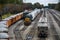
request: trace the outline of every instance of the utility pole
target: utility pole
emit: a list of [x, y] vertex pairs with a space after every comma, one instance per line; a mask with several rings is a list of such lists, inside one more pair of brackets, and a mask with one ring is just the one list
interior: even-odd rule
[[2, 11], [0, 11], [0, 22], [2, 19]]
[[2, 16], [0, 14], [0, 22], [2, 20]]

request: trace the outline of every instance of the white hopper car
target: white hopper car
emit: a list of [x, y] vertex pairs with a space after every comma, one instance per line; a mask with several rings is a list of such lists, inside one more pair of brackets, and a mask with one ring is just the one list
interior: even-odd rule
[[41, 38], [46, 38], [48, 35], [48, 25], [47, 18], [45, 17], [41, 17], [38, 23], [38, 37]]
[[6, 33], [0, 33], [0, 40], [9, 40], [9, 35]]

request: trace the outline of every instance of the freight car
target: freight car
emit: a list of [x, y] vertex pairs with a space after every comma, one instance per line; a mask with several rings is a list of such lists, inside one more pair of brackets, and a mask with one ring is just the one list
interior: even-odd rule
[[28, 14], [24, 17], [24, 24], [25, 26], [29, 26], [31, 23], [37, 16], [40, 12], [40, 9], [35, 9], [35, 10]]
[[1, 24], [6, 25], [6, 27], [10, 27], [10, 25], [14, 24], [16, 22], [21, 19], [30, 12], [27, 11], [25, 12], [26, 11], [19, 13], [11, 16], [2, 20], [0, 23]]
[[[0, 24], [6, 25], [6, 27], [9, 27], [16, 22], [21, 19], [25, 17], [25, 14], [26, 16], [29, 12], [30, 11], [25, 11], [20, 13], [19, 13], [11, 16], [2, 20], [1, 22], [0, 20]], [[1, 27], [2, 27], [2, 26], [1, 25]]]
[[10, 36], [6, 33], [0, 33], [0, 40], [3, 39], [8, 39], [9, 37]]
[[6, 28], [2, 28], [4, 27], [0, 28], [0, 33], [8, 33], [8, 29]]
[[22, 12], [17, 14], [16, 14], [4, 19], [0, 22], [0, 24], [3, 24], [7, 26], [8, 27], [14, 23], [22, 18], [23, 18], [24, 13]]
[[7, 26], [8, 27], [17, 21], [23, 17], [23, 13], [18, 13], [18, 14], [10, 16], [10, 17], [3, 19], [0, 23], [1, 24], [3, 24]]
[[46, 17], [42, 17], [42, 19], [41, 17], [38, 23], [38, 37], [40, 38], [44, 38], [48, 37], [48, 30], [47, 19]]
[[0, 23], [0, 28], [8, 28], [7, 25]]

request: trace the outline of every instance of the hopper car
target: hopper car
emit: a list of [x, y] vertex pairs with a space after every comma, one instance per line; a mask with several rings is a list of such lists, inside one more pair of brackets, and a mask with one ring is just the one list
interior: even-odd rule
[[16, 14], [4, 19], [1, 21], [0, 20], [0, 24], [6, 25], [6, 27], [9, 27], [16, 22], [24, 17], [24, 15], [29, 14], [25, 12], [21, 12], [21, 13]]
[[3, 19], [0, 23], [1, 24], [3, 24], [7, 26], [8, 27], [9, 27], [14, 23], [23, 17], [23, 13], [18, 13], [18, 14], [10, 16], [10, 17]]
[[0, 28], [8, 28], [7, 25], [4, 24], [0, 24]]
[[0, 33], [0, 40], [3, 39], [8, 39], [9, 37], [10, 36], [6, 33]]
[[8, 33], [8, 29], [6, 28], [2, 28], [4, 27], [0, 28], [0, 33]]
[[24, 17], [24, 24], [25, 26], [29, 26], [32, 22], [33, 21], [34, 21], [36, 17], [37, 17], [40, 12], [40, 9], [35, 9], [35, 10], [28, 14]]
[[48, 36], [48, 29], [47, 18], [45, 17], [41, 18], [40, 17], [40, 21], [39, 19], [37, 30], [38, 28], [38, 37], [41, 38], [47, 38]]

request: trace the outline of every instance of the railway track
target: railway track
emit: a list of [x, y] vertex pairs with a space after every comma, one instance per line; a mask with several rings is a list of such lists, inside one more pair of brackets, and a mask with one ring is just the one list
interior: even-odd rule
[[[22, 33], [26, 32], [24, 31], [26, 30], [30, 27], [28, 26], [24, 26], [24, 22], [22, 21], [15, 27], [14, 32], [15, 36], [15, 40], [23, 40], [21, 32]], [[39, 15], [38, 15], [36, 19], [33, 21], [31, 25], [33, 25], [33, 27], [30, 31], [29, 34], [33, 35], [34, 37], [34, 33], [37, 22], [39, 19], [39, 17], [43, 14]], [[31, 32], [32, 32], [32, 33], [31, 34]]]
[[15, 27], [14, 31], [15, 37], [16, 40], [22, 40], [22, 36], [20, 32], [22, 31], [23, 33], [27, 28], [27, 26], [24, 26], [24, 22], [22, 21]]
[[60, 18], [60, 12], [56, 10], [53, 10], [58, 17]]
[[20, 40], [21, 36], [20, 35], [19, 29], [22, 24], [23, 26], [23, 21], [22, 21], [15, 27], [14, 32], [15, 36], [15, 40]]
[[59, 12], [55, 11], [57, 12], [54, 11], [56, 15], [60, 18], [60, 16]]
[[60, 17], [59, 19], [58, 15], [54, 14], [56, 20], [56, 24], [57, 22], [60, 28]]
[[[45, 38], [38, 38], [38, 30], [36, 26], [36, 29], [35, 29], [35, 35], [34, 35], [34, 38], [32, 40], [46, 40]], [[46, 15], [45, 15], [45, 10], [43, 12], [41, 17], [46, 17]], [[39, 19], [40, 19], [40, 18]], [[39, 21], [39, 20], [38, 20]], [[37, 25], [36, 25], [37, 26]]]
[[[25, 26], [23, 20], [19, 21], [17, 25], [17, 23], [10, 27], [9, 29], [9, 33], [8, 34], [10, 35], [11, 39], [9, 40], [25, 40], [25, 36], [26, 38], [26, 40], [56, 40], [60, 40], [60, 31], [58, 30], [60, 30], [59, 26], [60, 28], [59, 24], [60, 20], [59, 22], [59, 16], [58, 15], [53, 13], [52, 11], [44, 10], [44, 12], [37, 16], [35, 20], [34, 20], [30, 26]], [[39, 19], [42, 15], [45, 17], [47, 17], [48, 21], [48, 25], [50, 28], [49, 29], [49, 33], [48, 38], [44, 39], [42, 38], [38, 38], [37, 35], [38, 35], [37, 32], [37, 23]], [[28, 38], [28, 37], [32, 37], [29, 39]], [[27, 38], [26, 36], [27, 34]]]
[[58, 22], [59, 21], [60, 23], [60, 15], [57, 11], [56, 13], [54, 10], [51, 12], [55, 13], [53, 14], [56, 18]]
[[8, 32], [10, 39], [8, 40], [15, 40], [14, 30], [15, 28], [22, 20], [19, 21], [11, 26], [10, 28], [9, 26], [9, 32]]
[[54, 40], [53, 36], [51, 35], [53, 34], [51, 29], [52, 29], [51, 25], [52, 21], [50, 15], [49, 17], [49, 13], [50, 12], [46, 11], [47, 20], [48, 22], [49, 32], [48, 39], [50, 40]]
[[26, 39], [29, 40], [34, 40], [34, 38], [36, 35], [35, 34], [37, 26], [37, 23], [39, 19], [42, 14], [38, 15], [37, 18], [31, 23], [34, 23], [30, 32], [29, 31], [29, 35], [33, 38], [31, 39]]
[[60, 28], [60, 18], [55, 12], [51, 11], [51, 13], [53, 16], [56, 22], [56, 24], [57, 22]]
[[54, 38], [54, 40], [60, 40], [60, 33], [58, 24], [57, 24], [55, 19], [54, 18], [54, 17], [51, 13], [51, 11], [49, 14], [51, 18], [52, 19], [48, 19], [52, 21], [52, 23], [50, 23], [51, 31], [52, 29], [52, 34]]
[[[44, 12], [43, 16], [47, 18], [48, 17], [47, 14], [46, 10], [44, 8]], [[40, 38], [40, 40], [48, 40], [49, 36], [46, 38]], [[48, 24], [48, 22], [46, 23]], [[48, 25], [48, 26], [49, 26], [50, 25]], [[49, 30], [49, 27], [48, 28]]]

